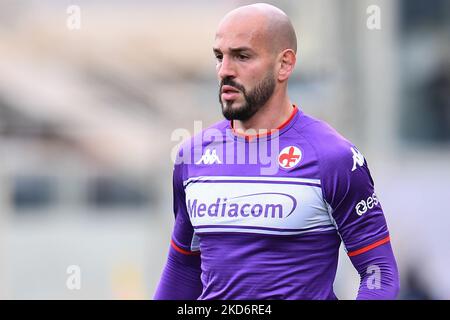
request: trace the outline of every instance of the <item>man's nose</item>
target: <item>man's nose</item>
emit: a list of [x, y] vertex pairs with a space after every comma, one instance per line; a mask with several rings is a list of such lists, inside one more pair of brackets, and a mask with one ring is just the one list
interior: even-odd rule
[[223, 79], [229, 77], [233, 78], [236, 77], [236, 72], [235, 67], [232, 60], [231, 59], [227, 57], [223, 57], [223, 58], [219, 66], [218, 67], [218, 75], [220, 79]]

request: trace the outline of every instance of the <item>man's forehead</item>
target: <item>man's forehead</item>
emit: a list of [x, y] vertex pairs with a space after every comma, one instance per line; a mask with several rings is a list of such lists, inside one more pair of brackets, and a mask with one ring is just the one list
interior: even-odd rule
[[216, 34], [215, 39], [215, 47], [224, 46], [228, 48], [239, 48], [244, 47], [253, 48], [257, 48], [264, 45], [264, 36], [261, 30], [255, 29], [244, 29], [232, 28], [228, 29], [219, 29]]
[[286, 14], [278, 8], [268, 4], [260, 3], [251, 5], [243, 6], [231, 11], [222, 19], [216, 32], [215, 41], [216, 47], [237, 47], [246, 45], [253, 47], [257, 50], [260, 48], [265, 48], [271, 52], [279, 52], [286, 49], [292, 49], [295, 53], [297, 49], [297, 42], [295, 33], [292, 24]]
[[232, 46], [239, 46], [244, 45], [244, 42], [248, 44], [258, 39], [258, 35], [254, 33], [256, 32], [228, 32], [224, 33], [216, 33], [216, 38], [215, 36], [216, 43], [219, 42], [235, 42], [236, 44]]

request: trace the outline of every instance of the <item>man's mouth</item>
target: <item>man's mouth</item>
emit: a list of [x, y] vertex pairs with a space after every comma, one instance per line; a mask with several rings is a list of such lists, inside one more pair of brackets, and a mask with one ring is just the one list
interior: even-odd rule
[[234, 100], [239, 96], [240, 92], [238, 89], [232, 86], [227, 85], [223, 85], [221, 89], [221, 96], [223, 100]]

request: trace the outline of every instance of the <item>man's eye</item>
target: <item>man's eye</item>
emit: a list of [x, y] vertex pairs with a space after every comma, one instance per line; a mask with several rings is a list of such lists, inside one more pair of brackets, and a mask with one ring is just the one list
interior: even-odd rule
[[216, 60], [220, 62], [221, 60], [222, 62], [222, 57], [223, 59], [222, 55], [216, 55], [215, 58], [216, 56]]
[[237, 56], [239, 60], [247, 60], [249, 57], [245, 55], [241, 55], [241, 54]]

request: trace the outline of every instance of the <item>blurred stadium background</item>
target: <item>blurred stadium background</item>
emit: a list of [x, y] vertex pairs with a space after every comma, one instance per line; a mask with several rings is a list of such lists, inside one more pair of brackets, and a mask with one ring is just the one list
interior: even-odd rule
[[[174, 129], [185, 128], [192, 133], [194, 120], [203, 120], [204, 127], [221, 119], [212, 47], [215, 28], [225, 12], [250, 1], [184, 1], [0, 0], [0, 299], [151, 299], [166, 258], [173, 219], [171, 208], [171, 152], [178, 142], [170, 139]], [[450, 191], [450, 0], [317, 0], [313, 1], [271, 1], [290, 15], [297, 29], [299, 44], [299, 61], [290, 86], [291, 98], [306, 112], [326, 120], [357, 145], [367, 158], [387, 217], [401, 274], [401, 299], [450, 299], [450, 215], [449, 211]], [[356, 296], [358, 277], [342, 249], [335, 289], [341, 299], [351, 299]], [[374, 4], [381, 8], [381, 31], [366, 28], [367, 7]], [[70, 264], [81, 267], [81, 290], [69, 290], [66, 284]], [[81, 10], [81, 29], [73, 30], [67, 27], [69, 5], [77, 5]]]

